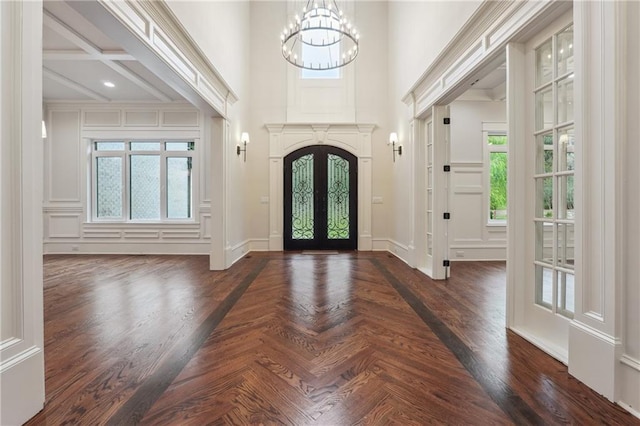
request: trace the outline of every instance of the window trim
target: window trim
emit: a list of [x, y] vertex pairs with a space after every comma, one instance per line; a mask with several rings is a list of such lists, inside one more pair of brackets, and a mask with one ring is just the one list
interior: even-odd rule
[[[90, 212], [87, 216], [92, 224], [192, 224], [197, 223], [195, 215], [197, 202], [196, 197], [198, 185], [197, 152], [197, 138], [144, 138], [101, 137], [89, 139], [89, 165], [90, 171], [89, 175], [91, 192], [90, 196], [91, 200]], [[130, 219], [130, 193], [131, 189], [129, 184], [131, 176], [130, 159], [132, 155], [154, 155], [160, 157], [160, 219]], [[98, 157], [121, 158], [123, 166], [122, 181], [122, 216], [118, 218], [101, 218], [97, 216], [97, 161]], [[191, 158], [191, 195], [190, 218], [168, 218], [167, 193], [167, 161], [169, 157], [184, 158]], [[124, 150], [102, 151], [97, 150], [95, 145], [100, 142], [123, 142], [125, 146]], [[131, 142], [156, 142], [160, 144], [160, 150], [131, 150]], [[166, 143], [193, 143], [193, 149], [184, 151], [166, 151]]]

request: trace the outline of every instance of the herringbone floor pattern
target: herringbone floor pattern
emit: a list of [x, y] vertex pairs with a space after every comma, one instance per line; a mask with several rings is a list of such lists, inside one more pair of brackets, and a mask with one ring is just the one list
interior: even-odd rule
[[566, 368], [504, 329], [504, 263], [462, 264], [453, 268], [460, 281], [433, 282], [388, 255], [379, 253], [346, 253], [337, 255], [253, 254], [226, 272], [207, 272], [206, 259], [171, 256], [139, 257], [51, 257], [46, 260], [47, 407], [30, 424], [133, 424], [163, 425], [246, 424], [329, 425], [521, 424], [586, 423], [634, 424], [634, 418], [569, 377]]

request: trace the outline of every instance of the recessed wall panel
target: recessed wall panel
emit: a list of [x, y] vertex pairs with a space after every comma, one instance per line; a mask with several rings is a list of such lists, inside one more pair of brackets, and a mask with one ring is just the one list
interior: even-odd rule
[[80, 153], [79, 147], [80, 141], [80, 111], [54, 111], [51, 113], [50, 136], [44, 143], [50, 144], [47, 148], [49, 165], [49, 176], [46, 176], [46, 180], [49, 184], [49, 191], [50, 201], [69, 202], [80, 202], [80, 164], [78, 160]]

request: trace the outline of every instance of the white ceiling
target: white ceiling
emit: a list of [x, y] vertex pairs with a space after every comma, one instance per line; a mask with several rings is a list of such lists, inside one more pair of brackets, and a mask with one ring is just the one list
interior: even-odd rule
[[[64, 1], [56, 0], [44, 0], [43, 53], [43, 97], [45, 101], [91, 101], [114, 102], [144, 101], [167, 102], [184, 100], [180, 95], [136, 60]], [[115, 87], [109, 88], [104, 85], [105, 80], [114, 83]]]
[[[184, 101], [184, 98], [124, 50], [107, 35], [102, 32], [66, 2], [75, 0], [44, 0], [43, 56], [43, 97], [45, 101], [86, 101], [119, 102], [144, 101], [163, 102]], [[488, 73], [482, 72], [478, 78], [472, 78], [465, 97], [482, 95], [494, 99], [504, 99], [506, 72], [506, 68], [503, 64]], [[114, 83], [116, 87], [110, 88], [104, 85], [105, 80]]]

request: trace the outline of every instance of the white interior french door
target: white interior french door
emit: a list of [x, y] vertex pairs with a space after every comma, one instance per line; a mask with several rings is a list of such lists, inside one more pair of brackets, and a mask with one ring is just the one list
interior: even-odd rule
[[553, 356], [566, 363], [568, 358], [568, 340], [569, 322], [573, 316], [575, 295], [574, 244], [575, 212], [573, 199], [575, 146], [573, 112], [573, 31], [571, 14], [567, 13], [524, 45], [508, 47], [508, 62], [511, 69], [508, 80], [510, 94], [508, 101], [510, 138], [509, 163], [515, 165], [509, 174], [510, 184], [509, 233], [509, 261], [511, 270], [509, 277], [511, 311], [509, 326]]

